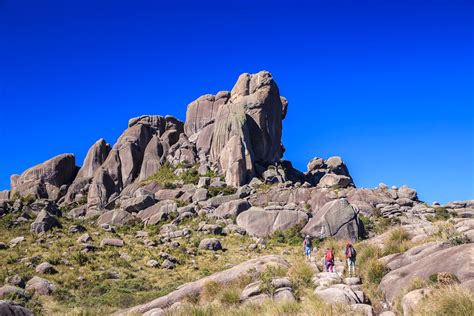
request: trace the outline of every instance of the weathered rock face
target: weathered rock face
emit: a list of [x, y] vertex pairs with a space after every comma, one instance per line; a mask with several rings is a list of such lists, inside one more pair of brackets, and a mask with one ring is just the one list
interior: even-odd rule
[[281, 144], [282, 120], [285, 116], [288, 103], [285, 99], [280, 97], [278, 88], [270, 73], [263, 71], [256, 74], [242, 74], [235, 85], [231, 92], [219, 92], [216, 96], [210, 95], [204, 95], [188, 105], [185, 128], [185, 134], [195, 144], [200, 162], [210, 162], [224, 173], [228, 185], [239, 186], [250, 181], [255, 174], [255, 167], [264, 168], [268, 165], [279, 161], [283, 153], [283, 148]]
[[112, 195], [120, 193], [124, 188], [132, 183], [140, 174], [142, 169], [144, 170], [141, 177], [144, 178], [154, 173], [161, 164], [162, 155], [158, 147], [160, 142], [158, 139], [153, 141], [147, 153], [144, 167], [142, 167], [146, 150], [151, 140], [155, 137], [167, 138], [166, 145], [170, 146], [177, 141], [179, 135], [183, 130], [183, 123], [171, 116], [164, 117], [160, 116], [142, 116], [129, 120], [129, 128], [125, 130], [111, 150], [107, 158], [100, 168], [95, 172], [88, 195], [88, 208], [93, 209], [101, 209], [108, 203]]
[[278, 88], [271, 74], [265, 71], [262, 71], [256, 74], [244, 74], [240, 75], [238, 80], [231, 92], [230, 104], [231, 103], [244, 108], [246, 114], [249, 118], [249, 128], [251, 136], [251, 141], [256, 163], [263, 165], [278, 161], [281, 157], [283, 153], [281, 142], [283, 112], [286, 111], [287, 103], [284, 111]]
[[403, 289], [407, 287], [415, 276], [426, 280], [433, 274], [441, 272], [447, 272], [456, 275], [462, 285], [474, 291], [474, 276], [472, 273], [472, 259], [474, 256], [474, 244], [471, 243], [437, 251], [432, 253], [392, 271], [384, 276], [380, 284], [380, 289], [383, 291], [388, 302], [392, 302]]
[[319, 209], [309, 221], [302, 231], [303, 233], [311, 236], [320, 238], [335, 237], [339, 239], [345, 239], [354, 241], [363, 236], [363, 225], [359, 219], [357, 210], [343, 198], [329, 202]]
[[253, 207], [248, 210], [240, 214], [237, 218], [237, 225], [246, 230], [251, 235], [261, 237], [268, 236], [276, 230], [285, 230], [299, 224], [304, 225], [308, 220], [308, 215], [302, 211], [292, 210], [265, 210], [257, 207]]
[[77, 171], [75, 164], [75, 157], [71, 154], [62, 154], [26, 170], [20, 175], [11, 175], [11, 195], [16, 193], [22, 196], [30, 195], [37, 198], [47, 198], [56, 200], [61, 197], [60, 194], [60, 190], [61, 186], [70, 184], [76, 175]]
[[95, 172], [103, 163], [106, 159], [110, 151], [110, 146], [102, 137], [90, 148], [87, 154], [83, 164], [73, 182], [69, 188], [65, 197], [65, 202], [67, 203], [78, 202], [82, 197], [87, 196], [87, 192], [88, 186], [93, 177]]
[[[230, 93], [226, 91], [220, 91], [215, 96], [210, 94], [204, 95], [189, 104], [186, 113], [186, 122], [184, 126], [184, 130], [187, 137], [191, 139], [193, 138], [199, 138], [199, 135], [194, 135], [207, 126], [214, 123], [218, 111], [221, 106], [226, 103], [230, 96]], [[208, 154], [209, 148], [198, 147], [198, 151], [204, 148], [204, 153]]]

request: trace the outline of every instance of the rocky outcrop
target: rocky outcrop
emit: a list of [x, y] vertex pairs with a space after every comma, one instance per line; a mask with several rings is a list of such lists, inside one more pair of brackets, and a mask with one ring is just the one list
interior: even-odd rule
[[474, 291], [474, 275], [472, 272], [472, 260], [469, 259], [474, 257], [474, 244], [471, 243], [437, 251], [421, 257], [421, 258], [392, 271], [385, 275], [381, 281], [380, 288], [384, 293], [387, 301], [392, 302], [402, 290], [408, 287], [413, 278], [416, 277], [427, 280], [433, 274], [441, 272], [447, 272], [456, 275], [462, 285]]
[[346, 166], [341, 157], [333, 156], [325, 160], [318, 157], [313, 158], [308, 164], [307, 167], [306, 178], [308, 182], [315, 186], [322, 188], [343, 188], [354, 185], [353, 181]]
[[159, 308], [164, 309], [169, 307], [175, 303], [193, 295], [199, 295], [206, 284], [210, 282], [215, 282], [223, 284], [228, 284], [236, 279], [253, 271], [256, 273], [264, 271], [268, 266], [281, 267], [287, 268], [290, 265], [281, 257], [273, 255], [270, 255], [250, 260], [228, 269], [190, 283], [185, 284], [178, 289], [168, 294], [148, 303], [115, 313], [114, 315], [121, 315], [142, 314], [153, 309]]
[[[170, 146], [177, 141], [177, 136], [172, 137], [171, 135], [182, 133], [183, 123], [171, 116], [164, 117], [160, 116], [142, 116], [130, 120], [128, 129], [125, 130], [111, 150], [107, 158], [100, 168], [95, 172], [88, 195], [88, 208], [93, 209], [101, 209], [139, 176], [142, 169], [143, 159], [147, 148], [151, 140], [155, 137], [159, 137], [169, 139], [167, 145]], [[158, 149], [152, 146], [158, 146], [158, 141], [156, 138], [150, 146], [143, 168], [142, 178], [156, 171], [161, 162], [161, 157]]]
[[21, 196], [27, 196], [29, 195], [36, 198], [47, 198], [55, 200], [59, 199], [64, 192], [60, 190], [63, 185], [68, 185], [73, 181], [77, 171], [75, 164], [75, 157], [71, 154], [62, 154], [26, 170], [20, 175], [11, 175], [11, 195], [17, 194]]
[[240, 214], [236, 220], [238, 226], [246, 230], [250, 235], [255, 236], [262, 237], [271, 235], [274, 232], [278, 230], [285, 230], [297, 225], [305, 225], [308, 220], [308, 215], [302, 211], [296, 210], [287, 210], [283, 209], [271, 210], [267, 210], [256, 207], [251, 207], [250, 209]]
[[314, 214], [302, 231], [304, 234], [319, 238], [323, 238], [332, 237], [354, 241], [358, 240], [364, 233], [363, 223], [358, 219], [358, 211], [344, 198], [329, 202], [316, 212]]
[[187, 110], [185, 129], [185, 133], [189, 140], [195, 144], [199, 158], [202, 163], [208, 162], [224, 173], [227, 185], [239, 186], [250, 181], [257, 172], [263, 172], [266, 166], [279, 161], [283, 153], [283, 147], [281, 143], [282, 121], [286, 113], [288, 101], [280, 97], [278, 88], [270, 73], [263, 71], [256, 74], [242, 74], [238, 79], [231, 92], [219, 92], [216, 96], [210, 95], [205, 95], [190, 103]]
[[68, 189], [67, 193], [64, 200], [65, 203], [79, 202], [83, 198], [87, 197], [88, 188], [96, 170], [101, 166], [106, 159], [110, 151], [110, 146], [102, 137], [90, 148], [87, 154], [83, 164], [73, 182]]

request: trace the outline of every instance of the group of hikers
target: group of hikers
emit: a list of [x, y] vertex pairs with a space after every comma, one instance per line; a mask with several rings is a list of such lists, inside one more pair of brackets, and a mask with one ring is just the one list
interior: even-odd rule
[[[355, 276], [355, 263], [357, 254], [355, 249], [351, 243], [348, 240], [344, 249], [344, 256], [347, 260], [348, 272], [350, 276]], [[330, 248], [328, 247], [325, 251], [324, 259], [326, 272], [334, 272], [334, 267], [335, 255], [334, 248]], [[312, 238], [306, 234], [303, 244], [305, 253], [307, 260], [310, 260], [313, 249]]]

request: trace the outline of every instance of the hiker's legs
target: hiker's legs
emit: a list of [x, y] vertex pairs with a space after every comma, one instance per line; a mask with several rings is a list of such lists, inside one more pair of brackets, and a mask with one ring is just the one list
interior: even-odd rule
[[325, 262], [325, 268], [326, 272], [329, 272], [329, 264], [330, 264], [326, 259]]
[[334, 272], [334, 263], [332, 262], [331, 261], [329, 265], [330, 271], [330, 272]]
[[351, 277], [353, 275], [354, 265], [353, 261], [351, 259], [347, 259], [348, 268], [348, 272]]

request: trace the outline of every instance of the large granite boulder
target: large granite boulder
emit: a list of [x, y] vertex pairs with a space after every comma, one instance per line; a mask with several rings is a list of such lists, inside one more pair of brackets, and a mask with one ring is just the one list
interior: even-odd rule
[[93, 177], [95, 172], [103, 163], [106, 159], [110, 151], [110, 146], [102, 137], [89, 149], [82, 166], [78, 172], [73, 182], [69, 187], [64, 201], [66, 203], [78, 202], [83, 196], [87, 196], [87, 190], [83, 190], [91, 181]]
[[458, 278], [462, 285], [474, 292], [474, 275], [472, 272], [472, 258], [474, 258], [474, 244], [470, 243], [449, 248], [433, 252], [423, 256], [417, 260], [392, 271], [384, 276], [380, 284], [380, 289], [384, 292], [386, 300], [391, 303], [401, 292], [410, 285], [410, 283], [415, 277], [427, 280], [431, 275], [442, 272], [452, 273]]
[[304, 234], [319, 238], [336, 237], [334, 238], [355, 241], [364, 235], [364, 230], [362, 222], [358, 219], [358, 212], [346, 199], [342, 198], [327, 203], [320, 209], [313, 213], [313, 217], [308, 222], [302, 231]]
[[278, 230], [285, 230], [299, 224], [304, 225], [308, 220], [308, 215], [302, 211], [294, 210], [266, 210], [256, 207], [251, 207], [250, 209], [239, 214], [236, 221], [238, 226], [246, 230], [250, 235], [255, 236], [262, 237], [271, 235], [274, 232]]
[[52, 215], [44, 209], [40, 211], [35, 220], [31, 225], [31, 231], [37, 234], [44, 233], [48, 231], [54, 227], [60, 227], [60, 223], [56, 217]]
[[36, 198], [47, 198], [55, 200], [59, 199], [61, 191], [60, 190], [61, 186], [71, 184], [75, 177], [77, 172], [77, 169], [75, 165], [75, 156], [72, 154], [62, 154], [33, 167], [29, 168], [20, 175], [12, 175], [10, 179], [11, 181], [11, 195], [18, 194], [21, 196], [25, 196], [30, 195]]
[[132, 214], [126, 211], [120, 210], [112, 210], [107, 212], [106, 212], [100, 216], [97, 220], [97, 225], [100, 226], [104, 224], [107, 224], [113, 226], [122, 226], [133, 221], [136, 218]]
[[240, 200], [235, 200], [221, 204], [221, 205], [215, 209], [214, 213], [216, 217], [224, 219], [229, 218], [234, 218], [244, 211], [248, 210], [251, 206], [249, 202], [248, 201], [243, 199], [238, 199]]
[[265, 271], [270, 266], [287, 268], [290, 266], [281, 256], [270, 255], [249, 260], [226, 270], [216, 273], [193, 282], [182, 285], [176, 290], [164, 296], [158, 298], [148, 303], [140, 305], [115, 313], [114, 315], [126, 315], [143, 314], [151, 310], [159, 308], [166, 308], [191, 296], [199, 295], [208, 282], [216, 282], [222, 284], [229, 284], [235, 280], [250, 273], [257, 273]]

